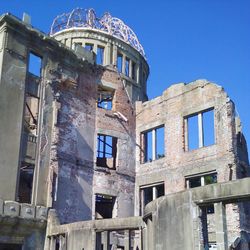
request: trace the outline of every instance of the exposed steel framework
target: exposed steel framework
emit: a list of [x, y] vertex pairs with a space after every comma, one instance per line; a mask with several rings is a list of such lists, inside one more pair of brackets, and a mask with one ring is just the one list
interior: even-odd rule
[[129, 44], [137, 50], [145, 58], [145, 52], [136, 35], [133, 30], [129, 27], [121, 20], [119, 18], [113, 17], [108, 13], [106, 13], [100, 18], [97, 17], [94, 9], [89, 9], [75, 8], [72, 12], [63, 14], [56, 17], [53, 22], [51, 27], [50, 34], [52, 35], [62, 30], [76, 27], [90, 29], [95, 29], [100, 30], [111, 35], [120, 39]]

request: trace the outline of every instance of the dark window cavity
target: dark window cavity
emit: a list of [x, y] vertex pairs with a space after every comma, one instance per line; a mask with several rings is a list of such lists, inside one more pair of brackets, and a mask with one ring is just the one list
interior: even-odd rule
[[140, 188], [140, 206], [141, 214], [143, 214], [144, 208], [148, 203], [156, 199], [157, 198], [165, 195], [164, 187], [164, 183], [160, 183], [162, 184], [157, 184], [152, 186], [144, 187]]
[[95, 215], [96, 219], [101, 219], [112, 218], [115, 201], [115, 197], [107, 195], [101, 194], [96, 194], [95, 197]]

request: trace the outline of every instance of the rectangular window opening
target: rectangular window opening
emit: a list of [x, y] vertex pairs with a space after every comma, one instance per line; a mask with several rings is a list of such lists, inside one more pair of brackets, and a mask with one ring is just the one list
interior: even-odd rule
[[117, 138], [115, 137], [110, 136], [101, 134], [98, 134], [97, 137], [97, 158], [96, 162], [97, 166], [111, 168], [111, 169], [115, 169], [116, 167], [117, 147]]
[[132, 61], [131, 75], [133, 80], [137, 81], [136, 76], [136, 63]]
[[146, 187], [141, 187], [140, 190], [140, 209], [142, 215], [144, 210], [144, 209], [147, 204], [152, 201], [160, 197], [165, 195], [165, 190], [164, 183], [160, 183], [162, 184], [158, 184]]
[[159, 126], [161, 127], [154, 128], [145, 132], [141, 132], [141, 163], [143, 163], [150, 162], [154, 160], [159, 159], [165, 156], [165, 144], [164, 139], [165, 137], [164, 126]]
[[85, 45], [85, 49], [89, 51], [93, 51], [93, 44], [87, 43]]
[[129, 65], [129, 60], [130, 62], [129, 58], [126, 57], [125, 60], [125, 74], [128, 78], [130, 73], [129, 70], [130, 72]]
[[113, 99], [114, 93], [112, 92], [107, 91], [103, 91], [99, 90], [97, 101], [97, 105], [100, 109], [101, 108], [108, 110], [112, 110], [113, 106]]
[[31, 52], [30, 51], [29, 55], [28, 72], [38, 77], [41, 77], [42, 62], [42, 58], [39, 56]]
[[98, 46], [97, 49], [96, 63], [100, 65], [103, 65], [104, 55], [104, 47]]
[[215, 110], [211, 109], [209, 110], [203, 111], [185, 118], [185, 122], [186, 126], [185, 130], [186, 136], [185, 149], [190, 151], [191, 150], [197, 149], [202, 147], [209, 146], [215, 144], [214, 120], [214, 111]]
[[117, 66], [118, 72], [122, 73], [122, 64], [123, 58], [122, 54], [119, 54], [118, 52], [117, 57]]
[[218, 173], [214, 172], [213, 173], [201, 175], [190, 177], [186, 178], [186, 187], [189, 188], [193, 188], [201, 186], [203, 186], [211, 184], [217, 183], [217, 174]]
[[31, 165], [26, 163], [22, 163], [20, 170], [19, 180], [18, 195], [18, 201], [21, 203], [31, 203], [32, 191], [33, 181], [34, 169], [34, 165]]
[[101, 194], [96, 194], [95, 197], [95, 218], [98, 219], [103, 219], [112, 218], [113, 216], [113, 211], [116, 198], [117, 197]]

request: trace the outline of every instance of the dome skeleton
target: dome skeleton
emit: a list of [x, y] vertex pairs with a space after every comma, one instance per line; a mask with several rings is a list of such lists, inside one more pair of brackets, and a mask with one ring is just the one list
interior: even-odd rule
[[50, 35], [54, 35], [54, 34], [63, 30], [71, 28], [78, 27], [89, 29], [96, 29], [118, 38], [127, 43], [133, 47], [145, 58], [145, 54], [144, 50], [137, 37], [133, 30], [129, 27], [121, 20], [119, 18], [113, 17], [107, 12], [100, 18], [96, 17], [94, 9], [88, 9], [76, 8], [70, 13], [65, 13], [56, 17], [53, 22], [50, 31]]

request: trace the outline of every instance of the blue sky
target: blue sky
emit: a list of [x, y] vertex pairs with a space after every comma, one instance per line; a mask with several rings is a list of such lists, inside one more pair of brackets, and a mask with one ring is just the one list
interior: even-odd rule
[[107, 11], [112, 15], [120, 18], [135, 31], [145, 50], [150, 68], [150, 75], [148, 83], [148, 94], [150, 98], [160, 95], [170, 84], [181, 82], [189, 82], [200, 78], [209, 80], [223, 86], [235, 103], [243, 124], [243, 130], [250, 145], [250, 68], [250, 0], [156, 0], [152, 1], [132, 0], [121, 1], [113, 0], [86, 0], [82, 1], [76, 0], [45, 0], [41, 1], [19, 0], [1, 0], [0, 7], [2, 13], [9, 12], [21, 18], [24, 11], [30, 14], [32, 19], [32, 25], [47, 33], [54, 17], [64, 12], [68, 12], [77, 7], [88, 8], [93, 7], [96, 11], [97, 15], [100, 16]]

